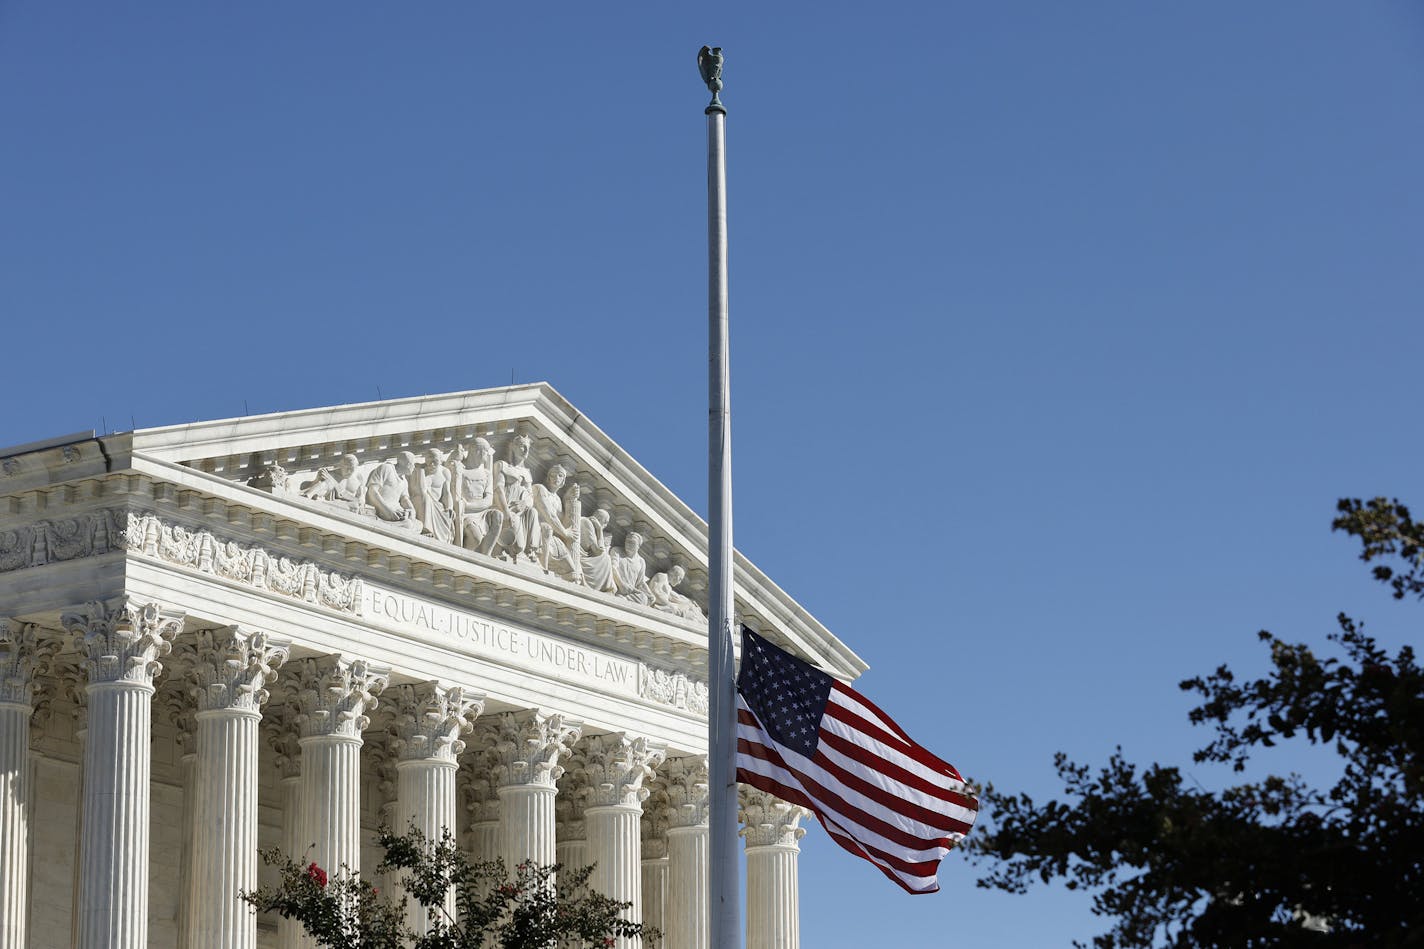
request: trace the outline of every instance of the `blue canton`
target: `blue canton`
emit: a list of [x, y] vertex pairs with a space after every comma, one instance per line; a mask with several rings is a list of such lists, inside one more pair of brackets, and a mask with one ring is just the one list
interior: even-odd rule
[[743, 626], [741, 666], [736, 685], [739, 692], [774, 742], [809, 758], [814, 754], [819, 740], [819, 728], [832, 685], [832, 677], [774, 646]]

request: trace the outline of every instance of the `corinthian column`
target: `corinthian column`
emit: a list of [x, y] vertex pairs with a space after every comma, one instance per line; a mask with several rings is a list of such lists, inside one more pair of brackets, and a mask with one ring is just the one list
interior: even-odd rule
[[255, 890], [257, 881], [258, 794], [258, 726], [268, 694], [264, 686], [276, 677], [276, 669], [286, 660], [289, 649], [270, 640], [266, 634], [234, 626], [200, 632], [195, 673], [198, 722], [193, 866], [188, 885], [188, 909], [193, 945], [219, 949], [253, 949], [256, 944], [256, 917], [241, 900], [238, 892]]
[[557, 784], [558, 793], [555, 804], [556, 820], [556, 859], [564, 871], [570, 872], [580, 870], [589, 864], [587, 832], [584, 811], [588, 802], [588, 789], [582, 785], [584, 761], [576, 747], [565, 760], [567, 767]]
[[160, 721], [173, 723], [179, 756], [182, 799], [179, 842], [180, 848], [177, 879], [180, 890], [178, 895], [177, 930], [180, 946], [195, 945], [192, 935], [189, 892], [186, 881], [191, 880], [196, 818], [195, 781], [197, 754], [196, 741], [197, 725], [192, 701], [187, 689], [180, 682], [156, 691], [154, 701]]
[[30, 794], [29, 767], [30, 724], [33, 708], [35, 678], [46, 673], [59, 644], [52, 640], [40, 641], [35, 625], [12, 620], [0, 620], [0, 949], [24, 949], [28, 946], [27, 923], [27, 898]]
[[[642, 913], [641, 886], [641, 827], [642, 803], [649, 793], [642, 783], [665, 758], [664, 748], [651, 746], [645, 738], [631, 738], [623, 733], [592, 737], [586, 741], [586, 763], [583, 771], [588, 787], [589, 803], [585, 810], [590, 857], [595, 867], [590, 881], [591, 889], [615, 900], [631, 904], [623, 914], [625, 918], [640, 922]], [[630, 949], [641, 940], [619, 936], [614, 944], [622, 949]]]
[[665, 791], [655, 789], [649, 799], [645, 801], [642, 822], [642, 921], [645, 925], [665, 932], [669, 865], [666, 835], [667, 827], [667, 796]]
[[[471, 729], [473, 721], [483, 710], [484, 697], [429, 682], [401, 687], [397, 698], [397, 767], [398, 779], [395, 833], [404, 833], [412, 825], [433, 845], [455, 831], [457, 757], [465, 748], [458, 735]], [[430, 928], [426, 910], [412, 899], [407, 902], [407, 923], [420, 935]], [[453, 888], [445, 895], [445, 919], [453, 920], [456, 909]]]
[[336, 655], [302, 661], [299, 671], [298, 693], [302, 775], [303, 849], [309, 846], [309, 860], [333, 875], [345, 869], [354, 874], [360, 871], [360, 753], [363, 732], [369, 723], [366, 713], [377, 706], [376, 696], [383, 690], [389, 677], [363, 660]]
[[[302, 860], [308, 843], [303, 838], [301, 764], [302, 754], [295, 723], [286, 717], [276, 720], [269, 714], [264, 717], [263, 727], [268, 741], [274, 751], [281, 791], [281, 852], [296, 862]], [[300, 923], [286, 917], [278, 917], [278, 949], [298, 949], [303, 930]]]
[[530, 861], [541, 867], [555, 863], [555, 809], [556, 783], [564, 769], [557, 763], [581, 733], [581, 725], [566, 721], [562, 715], [531, 711], [503, 714], [497, 721], [492, 757], [500, 802], [500, 855], [512, 876], [520, 862]]
[[706, 756], [689, 756], [669, 760], [663, 771], [669, 802], [667, 810], [668, 897], [665, 913], [665, 941], [667, 946], [682, 949], [708, 949], [708, 864], [709, 856], [708, 793], [708, 764]]
[[467, 756], [467, 768], [474, 773], [467, 786], [468, 833], [466, 847], [470, 860], [475, 863], [491, 862], [500, 856], [500, 803], [494, 778], [491, 772], [490, 755], [487, 751], [477, 751]]
[[765, 792], [744, 785], [740, 787], [742, 830], [747, 862], [746, 890], [746, 949], [799, 949], [798, 870], [799, 840], [806, 830], [798, 826], [801, 819], [810, 814], [804, 808], [787, 803]]
[[86, 658], [88, 725], [85, 743], [77, 949], [146, 949], [148, 934], [151, 703], [155, 678], [163, 670], [159, 658], [167, 654], [182, 625], [184, 613], [125, 597], [63, 613], [61, 620]]

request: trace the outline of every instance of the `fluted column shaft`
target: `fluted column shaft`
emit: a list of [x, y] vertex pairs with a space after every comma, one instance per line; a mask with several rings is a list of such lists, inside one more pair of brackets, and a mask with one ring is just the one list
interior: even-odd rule
[[[589, 884], [594, 891], [630, 905], [623, 915], [635, 921], [642, 921], [641, 804], [634, 803], [587, 807], [585, 811], [589, 859], [595, 865]], [[626, 937], [617, 937], [616, 947], [638, 946], [642, 941]]]
[[[448, 831], [453, 833], [456, 822], [456, 783], [457, 765], [455, 759], [433, 758], [400, 761], [397, 765], [398, 774], [396, 832], [402, 833], [413, 824], [429, 842], [438, 842]], [[420, 934], [427, 929], [426, 913], [412, 898], [407, 905], [407, 922]], [[454, 890], [447, 894], [444, 905], [447, 920], [453, 920], [456, 912]]]
[[78, 949], [146, 949], [148, 940], [148, 908], [152, 685], [162, 668], [158, 658], [167, 654], [182, 624], [184, 614], [124, 597], [63, 614], [61, 620], [86, 655], [88, 724], [85, 745], [78, 911]]
[[650, 856], [651, 842], [645, 839], [643, 847], [642, 872], [642, 921], [646, 926], [666, 932], [666, 914], [665, 910], [668, 890], [669, 862], [664, 841], [658, 841], [658, 856]]
[[556, 862], [555, 807], [556, 788], [551, 785], [526, 784], [501, 787], [498, 791], [500, 802], [500, 855], [509, 873], [513, 875], [518, 864], [527, 860], [541, 866]]
[[197, 790], [194, 827], [196, 844], [189, 890], [189, 912], [196, 941], [190, 945], [214, 949], [253, 949], [256, 944], [256, 917], [238, 893], [255, 890], [257, 881], [258, 782], [257, 777], [259, 711], [239, 708], [200, 711], [198, 715], [198, 758], [195, 779]]
[[797, 863], [800, 846], [794, 842], [746, 848], [747, 870], [746, 884], [747, 932], [746, 949], [799, 949], [799, 889]]
[[[303, 787], [299, 769], [301, 761], [299, 757], [290, 769], [297, 773], [285, 774], [280, 781], [282, 796], [282, 851], [293, 860], [302, 860], [308, 843], [303, 837]], [[278, 921], [278, 949], [299, 949], [303, 930], [300, 922], [282, 916]]]
[[26, 949], [28, 943], [27, 926], [28, 832], [30, 805], [29, 756], [29, 726], [32, 710], [29, 703], [0, 702], [0, 949]]
[[666, 906], [666, 946], [684, 949], [709, 949], [707, 888], [708, 884], [709, 828], [706, 822], [690, 826], [670, 827], [667, 832], [668, 854], [668, 898]]
[[[183, 799], [181, 817], [181, 850], [179, 858], [179, 886], [183, 888], [180, 894], [177, 927], [179, 947], [196, 945], [192, 923], [192, 903], [191, 890], [187, 883], [192, 877], [193, 856], [196, 845], [196, 787], [197, 755], [195, 751], [182, 753], [180, 760], [180, 771]], [[196, 735], [189, 736], [189, 746], [195, 748]], [[180, 747], [183, 742], [180, 735]]]
[[126, 681], [90, 684], [87, 689], [88, 729], [84, 752], [85, 782], [83, 794], [78, 946], [82, 949], [144, 949], [147, 945], [149, 864], [151, 700], [154, 690], [151, 684]]
[[0, 949], [25, 949], [28, 945], [29, 824], [31, 807], [31, 779], [29, 763], [30, 734], [36, 677], [48, 671], [59, 643], [39, 640], [35, 625], [7, 619], [0, 621]]

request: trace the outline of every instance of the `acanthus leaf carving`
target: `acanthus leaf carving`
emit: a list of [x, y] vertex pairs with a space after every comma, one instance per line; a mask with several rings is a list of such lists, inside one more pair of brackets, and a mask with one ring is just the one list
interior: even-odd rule
[[60, 646], [59, 640], [40, 636], [40, 628], [34, 624], [12, 619], [0, 620], [0, 703], [32, 706], [38, 678], [48, 674]]
[[484, 697], [459, 687], [448, 687], [435, 682], [398, 686], [396, 701], [396, 751], [401, 760], [439, 759], [453, 761], [464, 751], [465, 743], [459, 736], [472, 730], [474, 720], [484, 711]]
[[565, 719], [563, 715], [533, 711], [505, 713], [496, 719], [491, 749], [497, 786], [538, 785], [553, 788], [565, 770], [559, 763], [560, 758], [568, 755], [572, 744], [578, 740], [582, 729], [581, 724]]
[[199, 631], [193, 674], [196, 684], [194, 691], [199, 711], [228, 710], [258, 711], [270, 695], [265, 687], [277, 679], [278, 670], [288, 657], [289, 647], [272, 639], [267, 633], [236, 626]]
[[811, 817], [811, 812], [803, 807], [786, 802], [762, 790], [746, 785], [739, 785], [739, 819], [742, 824], [739, 834], [745, 839], [748, 847], [771, 846], [794, 847], [807, 831], [798, 824], [803, 818]]
[[662, 770], [663, 786], [667, 793], [667, 807], [666, 812], [669, 826], [675, 828], [701, 825], [708, 823], [709, 787], [708, 758], [702, 754], [668, 759]]
[[129, 682], [151, 686], [162, 670], [160, 659], [171, 651], [173, 640], [181, 629], [185, 612], [125, 595], [106, 602], [95, 602], [61, 614], [61, 624], [74, 636], [76, 645], [86, 658], [86, 665], [90, 684]]
[[368, 713], [378, 707], [377, 696], [385, 689], [389, 675], [375, 669], [364, 660], [337, 655], [302, 660], [298, 670], [297, 696], [300, 709], [297, 720], [302, 737], [333, 736], [359, 738], [369, 724]]
[[585, 742], [584, 757], [581, 773], [590, 796], [589, 806], [627, 806], [640, 804], [650, 793], [643, 785], [644, 780], [653, 776], [654, 770], [665, 759], [665, 749], [643, 737], [631, 737], [624, 732], [589, 737]]

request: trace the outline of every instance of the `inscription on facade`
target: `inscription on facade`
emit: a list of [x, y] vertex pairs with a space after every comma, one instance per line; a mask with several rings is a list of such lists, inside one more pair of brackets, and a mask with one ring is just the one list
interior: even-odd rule
[[388, 626], [394, 631], [465, 650], [473, 654], [566, 681], [633, 697], [641, 696], [641, 677], [639, 663], [466, 611], [412, 597], [366, 583], [362, 615], [369, 624]]

